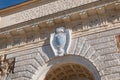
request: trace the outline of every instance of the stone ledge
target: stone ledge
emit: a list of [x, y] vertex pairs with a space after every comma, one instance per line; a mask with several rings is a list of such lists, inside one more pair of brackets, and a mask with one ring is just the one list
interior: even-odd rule
[[1, 28], [12, 25], [16, 24], [30, 20], [41, 17], [56, 13], [62, 11], [70, 9], [83, 5], [94, 2], [98, 1], [100, 0], [91, 0], [83, 1], [85, 0], [80, 1], [82, 0], [77, 0], [74, 2], [71, 0], [58, 0], [60, 1], [55, 1], [44, 5], [33, 8], [26, 10], [16, 13], [14, 13], [14, 14], [3, 17], [2, 16], [0, 27], [1, 25]]
[[[102, 37], [103, 36], [104, 37], [108, 35], [112, 35], [120, 33], [119, 31], [120, 29], [119, 30], [120, 26], [119, 27], [120, 23], [118, 23], [118, 25], [117, 23], [115, 27], [115, 25], [110, 25], [106, 27], [102, 27], [95, 29], [91, 30], [93, 29], [87, 31], [79, 32], [81, 31], [77, 32], [75, 32], [71, 35], [73, 35], [73, 40], [74, 38], [78, 38], [78, 37], [92, 34], [97, 33], [104, 32], [105, 31], [109, 31], [107, 33], [103, 35], [100, 36]], [[46, 43], [44, 41], [40, 41], [28, 44], [24, 44], [27, 46], [15, 46], [10, 48], [6, 48], [1, 50], [0, 54], [5, 54], [17, 52], [22, 51], [29, 49], [31, 49], [39, 47], [44, 45], [48, 45], [49, 43], [48, 39]], [[118, 30], [115, 32], [113, 31]], [[112, 30], [110, 31], [107, 30]]]

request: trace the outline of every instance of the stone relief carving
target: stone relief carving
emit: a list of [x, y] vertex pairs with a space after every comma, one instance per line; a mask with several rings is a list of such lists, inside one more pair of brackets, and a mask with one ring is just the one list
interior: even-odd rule
[[67, 54], [71, 43], [71, 32], [73, 31], [66, 29], [63, 28], [65, 27], [59, 27], [61, 28], [56, 28], [56, 31], [50, 35], [50, 44], [53, 51], [56, 57], [57, 56], [61, 56], [65, 54], [66, 52]]
[[10, 72], [14, 73], [13, 72], [14, 65], [15, 59], [14, 58], [10, 59], [6, 59], [6, 55], [1, 55], [0, 58], [0, 78], [1, 80], [2, 76], [4, 76]]

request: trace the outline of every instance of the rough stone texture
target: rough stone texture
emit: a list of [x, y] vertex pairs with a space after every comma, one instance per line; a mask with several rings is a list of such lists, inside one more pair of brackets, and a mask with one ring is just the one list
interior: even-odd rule
[[[38, 80], [39, 77], [41, 77], [41, 75], [45, 73], [46, 66], [51, 66], [53, 65], [49, 62], [58, 59], [62, 58], [60, 57], [70, 56], [70, 55], [74, 56], [78, 56], [83, 58], [91, 62], [94, 67], [96, 68], [100, 75], [100, 79], [103, 80], [120, 80], [120, 54], [118, 51], [117, 45], [115, 37], [116, 35], [120, 34], [120, 28], [117, 27], [116, 29], [111, 29], [104, 31], [99, 32], [85, 35], [80, 35], [76, 33], [78, 37], [74, 36], [72, 38], [72, 43], [69, 52], [63, 56], [55, 56], [49, 44], [49, 43], [38, 47], [38, 46], [33, 48], [27, 49], [19, 52], [7, 53], [7, 59], [15, 57], [14, 73], [9, 73], [6, 79], [7, 80]], [[74, 3], [72, 0], [59, 0], [40, 6], [36, 8], [34, 8], [20, 12], [16, 13], [15, 14], [6, 16], [2, 18], [2, 24], [0, 24], [1, 27], [5, 27], [5, 26], [14, 24], [22, 22], [33, 19], [37, 17], [39, 17], [55, 13], [59, 11], [60, 11], [76, 7], [81, 5], [82, 4], [90, 3], [92, 1], [98, 1], [96, 0], [85, 0], [89, 2], [81, 2], [80, 4], [80, 0], [76, 0]], [[100, 27], [98, 24], [99, 20], [96, 22], [98, 16], [94, 16], [93, 18], [89, 17], [89, 20], [86, 20], [86, 22], [84, 22], [82, 26], [87, 26], [85, 27], [90, 29], [88, 30], [93, 30], [90, 28], [95, 28], [99, 26]], [[108, 11], [110, 14], [106, 16], [108, 17], [102, 18], [101, 16], [100, 20], [105, 19], [103, 23], [103, 24], [108, 25], [103, 27], [107, 27], [106, 28], [112, 25], [112, 26], [116, 27], [116, 25], [113, 23], [114, 21], [115, 16], [110, 13], [112, 12]], [[34, 9], [36, 13], [37, 10], [41, 10], [35, 15], [31, 14], [31, 11], [32, 13]], [[55, 62], [53, 63], [57, 63], [57, 64], [63, 61], [64, 63], [64, 58], [63, 60]], [[72, 26], [72, 29], [77, 28], [76, 27], [75, 25], [74, 28]], [[78, 25], [77, 27], [82, 27], [79, 25]], [[72, 35], [76, 34], [74, 33], [74, 31]], [[105, 20], [109, 20], [108, 22]], [[119, 24], [119, 22], [115, 23], [118, 24], [117, 23]], [[86, 32], [86, 33], [88, 32], [84, 31], [82, 32]], [[29, 13], [29, 16], [25, 16], [28, 15]], [[112, 22], [111, 23], [107, 23], [110, 22]], [[13, 20], [10, 19], [12, 18]], [[91, 66], [86, 66], [89, 67]], [[33, 78], [36, 77], [38, 78]]]
[[[84, 57], [92, 62], [95, 67], [96, 65], [96, 67], [99, 72], [101, 76], [101, 80], [119, 80], [120, 78], [120, 69], [119, 71], [120, 63], [120, 54], [118, 52], [115, 37], [115, 35], [120, 34], [120, 29], [113, 29], [115, 30], [110, 30], [105, 32], [101, 32], [89, 35], [76, 38], [72, 40], [72, 44], [69, 52], [71, 53], [66, 54], [66, 56], [71, 54], [74, 55], [80, 56]], [[19, 79], [28, 80], [35, 80], [31, 78], [38, 73], [35, 73], [39, 70], [47, 63], [51, 60], [55, 58], [54, 54], [51, 48], [50, 49], [50, 45], [46, 45], [46, 46], [36, 48], [23, 51], [9, 54], [8, 53], [7, 58], [10, 58], [15, 57], [16, 59], [14, 73], [9, 77], [13, 80], [21, 80]]]
[[94, 62], [92, 63], [97, 66], [96, 67], [99, 71], [100, 69], [101, 80], [119, 80], [120, 78], [119, 74], [120, 72], [118, 67], [120, 67], [120, 58], [119, 60], [118, 55], [120, 55], [118, 52], [116, 43], [115, 39], [115, 35], [120, 34], [119, 29], [113, 29], [115, 30], [105, 31], [107, 32], [102, 32], [88, 36], [86, 36], [88, 43], [92, 45], [96, 51], [95, 54], [93, 54], [91, 58]]
[[[73, 8], [86, 4], [97, 1], [99, 0], [89, 0], [83, 1], [85, 0], [80, 1], [82, 0], [77, 0], [73, 2], [72, 0], [61, 0], [57, 1], [59, 0], [43, 5], [33, 8], [19, 12], [14, 14], [2, 17], [1, 20], [0, 28], [1, 28], [15, 24], [16, 24], [26, 21], [40, 17], [41, 17], [55, 13], [66, 10], [72, 8]], [[7, 19], [7, 23], [6, 21]]]
[[[120, 69], [119, 71], [120, 65], [120, 59], [118, 58], [120, 55], [117, 50], [117, 48], [115, 38], [116, 32], [118, 35], [118, 32], [116, 30], [119, 30], [119, 33], [120, 33], [120, 29], [114, 29], [114, 30], [106, 31], [107, 32], [102, 32], [91, 35], [86, 36], [77, 38], [73, 40], [73, 43], [70, 50], [71, 53], [70, 54], [72, 53], [72, 55], [77, 55], [82, 56], [89, 60], [95, 65], [99, 72], [101, 76], [101, 80], [119, 80], [120, 78]], [[43, 46], [43, 48], [38, 48], [24, 51], [24, 52], [25, 53], [21, 52], [10, 54], [6, 57], [9, 57], [7, 58], [16, 57], [15, 70], [14, 69], [15, 73], [12, 75], [12, 79], [14, 80], [18, 80], [23, 78], [24, 79], [23, 77], [25, 77], [25, 80], [29, 80], [33, 78], [32, 77], [38, 69], [38, 67], [42, 67], [42, 65], [43, 65], [53, 58], [54, 58], [54, 55], [49, 45], [47, 46]], [[101, 35], [96, 37], [95, 35]]]
[[73, 55], [75, 51], [77, 43], [78, 43], [78, 39], [76, 39], [72, 40], [72, 41], [69, 52], [68, 53], [68, 54], [72, 54]]
[[17, 52], [7, 55], [7, 58], [10, 58], [15, 57], [15, 63], [14, 74], [11, 76], [12, 80], [19, 80], [21, 79], [28, 80], [32, 79], [32, 76], [36, 74], [36, 71], [44, 65], [45, 65], [47, 61], [54, 57], [54, 55], [51, 48], [49, 47], [51, 46], [44, 46], [41, 48], [42, 47], [27, 50], [19, 52]]

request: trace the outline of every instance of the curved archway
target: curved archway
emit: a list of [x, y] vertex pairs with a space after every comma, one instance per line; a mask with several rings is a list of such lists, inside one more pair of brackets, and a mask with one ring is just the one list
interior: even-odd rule
[[94, 78], [92, 74], [88, 69], [83, 66], [79, 64], [71, 63], [64, 63], [66, 64], [62, 64], [56, 67], [53, 66], [48, 72], [46, 75], [45, 80], [94, 80]]
[[[63, 66], [64, 68], [68, 68], [69, 66], [72, 66], [68, 69], [72, 71], [76, 71], [78, 69], [78, 72], [73, 72], [70, 74], [69, 75], [66, 75], [66, 76], [71, 76], [72, 73], [74, 75], [72, 78], [74, 78], [74, 76], [77, 76], [78, 80], [84, 79], [83, 80], [102, 80], [100, 79], [100, 76], [98, 71], [95, 66], [88, 60], [80, 56], [68, 56], [68, 55], [67, 56], [57, 57], [48, 62], [43, 68], [41, 72], [41, 73], [39, 73], [39, 75], [38, 75], [36, 80], [48, 80], [47, 78], [48, 78], [48, 76], [50, 76], [51, 73], [55, 72], [57, 69], [63, 69]], [[65, 76], [64, 75], [62, 79], [61, 78], [58, 78], [57, 80], [66, 80], [70, 78], [66, 78], [66, 79], [64, 79]], [[55, 73], [61, 76], [61, 74], [58, 74], [63, 72], [65, 74], [65, 72], [64, 71], [60, 72], [58, 71], [58, 73]], [[50, 77], [49, 77], [49, 80], [53, 80], [54, 79], [54, 77], [56, 77], [56, 76], [52, 76], [53, 78], [50, 79]], [[79, 72], [81, 70], [83, 71], [84, 70], [84, 73], [82, 73], [82, 74]], [[78, 68], [70, 68], [73, 67], [73, 66], [76, 67], [77, 66]], [[78, 69], [79, 67], [80, 69]], [[80, 74], [82, 75], [80, 76]], [[68, 67], [67, 66], [68, 66]], [[66, 70], [65, 70], [66, 71]], [[79, 79], [80, 78], [80, 79]], [[56, 79], [55, 79], [56, 80]], [[77, 79], [76, 80], [77, 80]]]

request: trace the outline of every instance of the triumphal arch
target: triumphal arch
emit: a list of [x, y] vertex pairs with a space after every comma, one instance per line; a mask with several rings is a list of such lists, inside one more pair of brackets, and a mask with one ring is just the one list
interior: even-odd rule
[[9, 7], [0, 8], [0, 80], [120, 80], [120, 0], [24, 0], [24, 2], [18, 3]]

